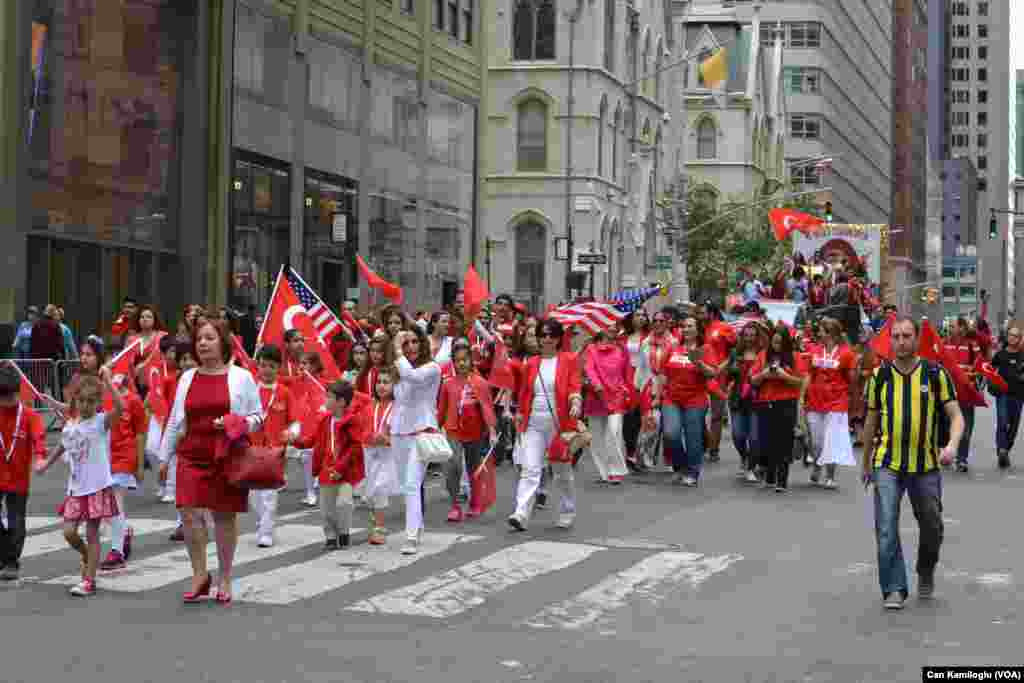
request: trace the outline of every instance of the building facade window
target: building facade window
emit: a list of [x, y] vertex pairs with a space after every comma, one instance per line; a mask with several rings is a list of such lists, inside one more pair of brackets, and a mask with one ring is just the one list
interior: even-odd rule
[[977, 146], [980, 148], [987, 148], [988, 133], [979, 133], [977, 136]]
[[816, 117], [802, 114], [793, 114], [790, 118], [790, 133], [792, 137], [804, 139], [818, 139], [820, 136], [820, 122]]
[[820, 92], [820, 77], [821, 73], [820, 69], [813, 67], [786, 67], [784, 70], [784, 79], [789, 92], [795, 94], [816, 94]]
[[953, 119], [954, 125], [963, 126], [969, 125], [969, 112], [963, 111], [955, 111], [953, 114]]
[[980, 170], [987, 170], [987, 156], [979, 156], [977, 159], [977, 168]]
[[982, 1], [978, 3], [977, 12], [978, 16], [988, 16], [989, 4], [987, 1]]
[[513, 60], [550, 60], [555, 58], [555, 34], [556, 14], [553, 0], [516, 0], [513, 22]]
[[952, 8], [952, 12], [954, 16], [969, 16], [968, 6], [966, 2], [954, 2]]
[[599, 113], [598, 124], [597, 147], [597, 177], [604, 177], [605, 173], [605, 129], [607, 125], [607, 110], [608, 106], [606, 97], [602, 97]]
[[444, 30], [445, 22], [445, 0], [434, 0], [433, 5], [433, 24], [435, 29], [442, 31]]
[[400, 10], [404, 13], [410, 15], [415, 15], [415, 0], [400, 0]]
[[977, 125], [980, 127], [987, 127], [988, 121], [987, 112], [983, 111], [977, 112]]
[[979, 60], [987, 60], [988, 52], [988, 46], [979, 46], [977, 55]]
[[977, 37], [980, 39], [988, 39], [988, 24], [977, 24]]
[[468, 45], [473, 45], [474, 27], [474, 8], [473, 4], [476, 0], [463, 0], [463, 25], [462, 40]]
[[717, 128], [713, 120], [709, 117], [705, 117], [700, 122], [697, 129], [697, 159], [715, 159], [717, 156]]
[[952, 137], [952, 143], [954, 147], [959, 148], [966, 147], [968, 143], [967, 139], [967, 135], [963, 134], [954, 134]]
[[329, 123], [351, 128], [356, 128], [360, 113], [361, 89], [359, 79], [359, 62], [353, 55], [324, 41], [313, 39], [310, 43], [308, 58], [310, 64], [309, 75], [309, 103], [312, 117], [324, 119]]
[[795, 48], [816, 48], [821, 47], [821, 24], [817, 22], [795, 22], [787, 25], [789, 34], [788, 47]]
[[954, 28], [954, 34], [956, 38], [969, 38], [969, 26], [965, 24], [957, 24]]
[[272, 27], [270, 19], [244, 4], [239, 4], [236, 20], [236, 36], [234, 54], [235, 69], [234, 74], [234, 81], [237, 86], [256, 94], [262, 94], [264, 90], [264, 78], [267, 43], [266, 38]]
[[820, 177], [819, 170], [812, 164], [803, 166], [799, 166], [792, 168], [791, 177], [791, 182], [795, 185], [801, 185], [818, 186], [820, 183]]
[[546, 243], [544, 226], [537, 222], [530, 220], [519, 224], [515, 229], [516, 245], [516, 280], [516, 299], [527, 304], [529, 310], [541, 310], [545, 287]]
[[977, 74], [977, 80], [980, 82], [987, 82], [987, 68], [979, 68]]
[[604, 67], [609, 73], [614, 73], [615, 65], [615, 38], [617, 25], [616, 24], [616, 4], [617, 0], [604, 0], [604, 50], [603, 59]]
[[517, 152], [518, 170], [523, 171], [542, 171], [547, 170], [547, 106], [538, 99], [530, 99], [520, 104], [518, 110]]
[[988, 91], [985, 89], [981, 89], [977, 91], [977, 102], [980, 104], [986, 104], [988, 99]]
[[955, 90], [954, 93], [954, 102], [958, 104], [970, 104], [970, 90]]

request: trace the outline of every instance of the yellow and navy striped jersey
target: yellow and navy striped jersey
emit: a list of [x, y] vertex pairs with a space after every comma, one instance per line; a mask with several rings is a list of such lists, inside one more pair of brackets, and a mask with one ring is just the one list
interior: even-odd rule
[[934, 365], [930, 373], [925, 362], [920, 361], [910, 373], [904, 375], [894, 365], [883, 366], [874, 371], [867, 388], [868, 409], [879, 412], [880, 440], [874, 456], [874, 468], [885, 467], [900, 473], [924, 473], [936, 469], [939, 444], [936, 443], [938, 421], [946, 403], [956, 399], [951, 379], [943, 368]]

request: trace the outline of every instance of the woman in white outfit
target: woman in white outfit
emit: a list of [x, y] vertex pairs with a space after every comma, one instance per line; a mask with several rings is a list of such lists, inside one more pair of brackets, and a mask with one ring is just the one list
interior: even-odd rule
[[834, 319], [826, 318], [819, 325], [821, 344], [813, 349], [807, 394], [807, 416], [815, 464], [810, 483], [819, 484], [823, 466], [825, 470], [824, 488], [836, 489], [836, 470], [838, 465], [856, 466], [848, 425], [849, 392], [856, 374], [856, 357], [846, 344], [842, 343], [844, 335], [842, 325]]
[[399, 378], [394, 390], [394, 406], [390, 421], [393, 455], [398, 464], [405, 501], [406, 527], [407, 539], [401, 550], [403, 554], [412, 555], [418, 552], [423, 525], [423, 508], [422, 489], [426, 468], [418, 459], [416, 449], [416, 435], [429, 431], [439, 431], [436, 417], [437, 399], [441, 381], [441, 367], [431, 359], [429, 339], [418, 325], [408, 322], [406, 330], [397, 332], [393, 341]]
[[431, 357], [439, 364], [443, 364], [451, 360], [451, 349], [453, 339], [450, 335], [451, 317], [448, 312], [442, 311], [434, 313], [430, 320], [429, 331], [429, 337]]
[[[541, 480], [541, 473], [547, 462], [548, 450], [554, 439], [563, 433], [576, 431], [582, 407], [582, 374], [575, 354], [558, 352], [565, 330], [557, 320], [544, 319], [538, 329], [541, 354], [515, 366], [519, 412], [517, 418], [519, 462], [521, 469], [517, 491], [515, 512], [508, 518], [509, 525], [519, 532], [527, 528]], [[557, 527], [571, 529], [576, 517], [576, 501], [574, 475], [571, 462], [552, 462], [552, 471], [555, 485], [561, 493]]]
[[584, 352], [584, 369], [590, 384], [590, 393], [583, 404], [593, 436], [590, 452], [599, 474], [599, 482], [614, 485], [621, 485], [627, 473], [623, 437], [623, 415], [626, 411], [628, 394], [626, 387], [628, 379], [629, 356], [622, 343], [612, 339], [605, 333], [599, 333]]

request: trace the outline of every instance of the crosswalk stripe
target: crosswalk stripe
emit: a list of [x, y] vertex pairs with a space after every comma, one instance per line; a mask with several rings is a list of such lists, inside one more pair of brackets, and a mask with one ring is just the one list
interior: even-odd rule
[[550, 606], [539, 612], [525, 623], [530, 627], [541, 628], [580, 629], [606, 623], [612, 613], [628, 605], [631, 599], [641, 599], [652, 604], [661, 600], [671, 588], [685, 580], [695, 587], [711, 576], [724, 570], [743, 557], [736, 555], [709, 557], [695, 553], [663, 552], [648, 557], [622, 571], [610, 576], [575, 596]]
[[[32, 557], [46, 554], [60, 550], [70, 550], [63, 534], [63, 530], [56, 530], [27, 537], [22, 558]], [[175, 520], [149, 519], [129, 519], [129, 525], [137, 536], [173, 529], [176, 525]], [[84, 529], [80, 529], [80, 533], [84, 535]]]
[[53, 526], [61, 522], [61, 518], [54, 516], [34, 516], [32, 517], [26, 517], [26, 529], [30, 532], [42, 528]]
[[[186, 579], [193, 574], [185, 547], [179, 545], [173, 550], [157, 555], [129, 562], [127, 569], [111, 573], [105, 580], [101, 578], [102, 589], [117, 592], [137, 592], [155, 589]], [[239, 538], [234, 564], [236, 570], [246, 563], [275, 557], [323, 541], [323, 531], [319, 526], [303, 525], [285, 525], [277, 529], [275, 544], [269, 548], [260, 548], [256, 545], [257, 533], [242, 534]], [[61, 577], [45, 582], [49, 584], [72, 585], [80, 582], [80, 576], [76, 574]], [[208, 565], [213, 571], [216, 567], [216, 544], [211, 540], [207, 547]], [[352, 530], [357, 533], [362, 530]]]
[[481, 605], [492, 595], [545, 574], [566, 568], [582, 561], [603, 549], [595, 546], [543, 541], [533, 541], [509, 547], [485, 557], [448, 571], [436, 574], [414, 584], [381, 594], [353, 604], [345, 609], [365, 612], [447, 618]]
[[245, 602], [284, 605], [307, 599], [361, 580], [408, 566], [423, 558], [439, 554], [456, 544], [480, 540], [482, 536], [447, 533], [424, 533], [417, 556], [405, 556], [398, 553], [398, 547], [407, 537], [403, 530], [388, 537], [388, 544], [382, 547], [364, 546], [322, 556], [307, 562], [281, 567], [268, 572], [253, 575], [241, 580], [241, 590], [236, 592], [235, 599]]

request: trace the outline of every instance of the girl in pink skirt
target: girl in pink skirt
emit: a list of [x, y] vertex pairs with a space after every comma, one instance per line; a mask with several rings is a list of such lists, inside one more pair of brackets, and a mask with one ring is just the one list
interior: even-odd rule
[[[71, 594], [77, 596], [92, 596], [96, 590], [95, 583], [101, 547], [99, 536], [100, 521], [118, 516], [119, 510], [113, 489], [110, 449], [111, 426], [120, 418], [123, 408], [121, 396], [112, 386], [110, 368], [102, 367], [98, 377], [88, 376], [82, 377], [77, 394], [72, 401], [71, 414], [78, 416], [68, 420], [64, 428], [60, 445], [54, 452], [36, 466], [36, 472], [45, 472], [61, 454], [71, 469], [66, 498], [57, 510], [64, 520], [64, 536], [69, 545], [81, 554], [81, 582], [70, 589]], [[113, 398], [113, 410], [109, 413], [99, 412], [105, 389]], [[82, 540], [78, 530], [83, 521], [86, 526], [86, 543]]]

